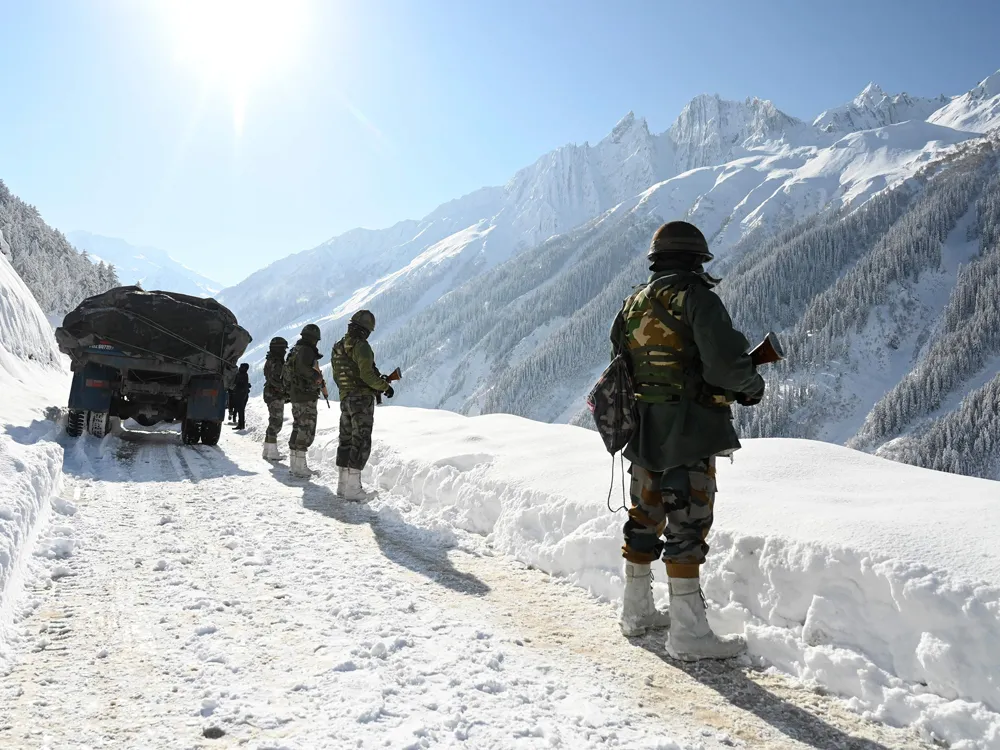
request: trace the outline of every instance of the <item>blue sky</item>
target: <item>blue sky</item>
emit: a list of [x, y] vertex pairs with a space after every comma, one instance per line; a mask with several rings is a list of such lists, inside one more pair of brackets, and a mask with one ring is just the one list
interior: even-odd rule
[[215, 83], [198, 61], [178, 60], [191, 26], [174, 24], [162, 0], [0, 0], [5, 36], [0, 48], [0, 178], [60, 230], [83, 229], [165, 249], [197, 270], [228, 284], [289, 253], [304, 250], [354, 226], [378, 227], [425, 215], [438, 204], [488, 184], [500, 184], [546, 151], [568, 142], [598, 141], [629, 109], [646, 118], [657, 133], [667, 128], [686, 102], [701, 92], [768, 98], [787, 113], [806, 119], [852, 98], [872, 79], [889, 91], [923, 95], [960, 94], [1000, 67], [995, 31], [1000, 25], [1000, 2], [850, 1], [834, 2], [564, 2], [560, 0], [385, 0], [367, 3], [307, 0], [297, 27], [253, 60], [242, 132], [234, 126], [232, 87]]

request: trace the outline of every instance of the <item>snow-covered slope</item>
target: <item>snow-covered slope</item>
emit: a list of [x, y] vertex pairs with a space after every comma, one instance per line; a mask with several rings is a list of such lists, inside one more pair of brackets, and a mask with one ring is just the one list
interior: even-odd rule
[[961, 130], [984, 133], [1000, 126], [1000, 71], [997, 71], [969, 92], [956, 98], [929, 117], [929, 122]]
[[0, 253], [0, 382], [11, 383], [8, 379], [15, 380], [27, 377], [26, 368], [33, 364], [48, 367], [57, 367], [60, 362], [60, 357], [50, 325], [28, 288], [14, 270], [5, 256]]
[[[655, 227], [664, 220], [685, 217], [706, 233], [723, 270], [735, 267], [755, 278], [754, 293], [780, 300], [769, 239], [817, 221], [834, 222], [894, 190], [899, 210], [937, 174], [964, 163], [963, 156], [994, 146], [973, 127], [953, 127], [959, 112], [986, 112], [992, 85], [989, 79], [970, 93], [954, 99], [927, 99], [887, 94], [872, 84], [850, 104], [825, 112], [811, 125], [791, 118], [766, 101], [727, 102], [708, 95], [695, 98], [665, 133], [653, 136], [644, 121], [629, 113], [600, 144], [561, 147], [520, 172], [503, 188], [488, 188], [443, 206], [421, 222], [403, 222], [388, 230], [357, 230], [277, 263], [221, 295], [263, 343], [248, 355], [260, 361], [271, 334], [293, 338], [306, 321], [320, 322], [326, 348], [343, 333], [346, 317], [361, 306], [374, 310], [380, 321], [374, 342], [385, 367], [402, 365], [408, 374], [398, 396], [404, 404], [447, 408], [469, 413], [507, 411], [544, 420], [565, 421], [580, 418], [581, 400], [604, 359], [607, 327], [623, 295], [645, 275], [641, 256]], [[861, 403], [840, 415], [840, 422], [808, 436], [845, 441], [860, 428], [868, 413]], [[895, 360], [868, 388], [867, 410], [914, 365]], [[736, 316], [755, 335], [771, 327], [792, 326], [806, 310], [806, 300], [782, 321]], [[818, 296], [863, 255], [858, 252], [811, 290]], [[787, 413], [776, 433], [762, 427], [753, 434], [780, 434], [798, 421]], [[935, 289], [939, 297], [957, 277], [951, 272]], [[837, 388], [846, 387], [843, 368], [836, 366]], [[966, 260], [988, 244], [985, 240], [967, 253]], [[858, 247], [871, 247], [864, 236], [853, 240]], [[927, 308], [932, 321], [943, 302]], [[802, 423], [816, 428], [818, 416]]]
[[[2, 407], [0, 414], [0, 562], [0, 664], [5, 658], [5, 630], [10, 625], [11, 613], [7, 606], [10, 592], [18, 587], [26, 559], [35, 540], [38, 523], [46, 514], [51, 497], [60, 486], [62, 450], [51, 443], [35, 444], [34, 438], [39, 434], [55, 432], [55, 425], [44, 423], [42, 404], [63, 401], [68, 391], [68, 378], [49, 323], [27, 286], [15, 272], [5, 254], [0, 254], [0, 388]], [[44, 425], [39, 430], [32, 426], [40, 422]]]
[[870, 83], [852, 102], [823, 112], [813, 121], [813, 126], [826, 133], [842, 134], [871, 129], [913, 120], [925, 120], [933, 113], [948, 103], [950, 99], [943, 95], [936, 98], [910, 97], [906, 92], [896, 95], [888, 95], [877, 83]]
[[133, 246], [123, 240], [94, 234], [84, 231], [73, 231], [66, 234], [69, 241], [81, 251], [86, 251], [94, 262], [103, 261], [114, 266], [122, 284], [140, 284], [146, 289], [158, 289], [205, 297], [215, 295], [223, 286], [205, 277], [170, 257], [165, 251], [154, 248]]

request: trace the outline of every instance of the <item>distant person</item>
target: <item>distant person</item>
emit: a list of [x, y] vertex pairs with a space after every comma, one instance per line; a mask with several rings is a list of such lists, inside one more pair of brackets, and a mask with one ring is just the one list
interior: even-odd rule
[[263, 370], [265, 381], [263, 392], [263, 399], [268, 409], [269, 419], [263, 449], [263, 459], [277, 461], [281, 459], [277, 446], [277, 436], [283, 426], [285, 404], [288, 400], [288, 395], [283, 382], [283, 372], [288, 345], [287, 340], [282, 337], [273, 337], [270, 343]]
[[236, 424], [233, 429], [236, 430], [245, 430], [245, 409], [248, 403], [250, 388], [249, 371], [249, 364], [243, 362], [239, 368], [232, 392], [233, 393], [235, 417]]
[[360, 310], [351, 317], [346, 335], [333, 346], [331, 358], [332, 373], [339, 390], [341, 413], [339, 428], [339, 442], [336, 460], [339, 469], [338, 496], [348, 500], [365, 500], [368, 496], [361, 483], [361, 473], [370, 457], [376, 395], [384, 393], [390, 399], [395, 393], [387, 379], [380, 375], [375, 365], [374, 353], [368, 340], [376, 325], [374, 314], [367, 310]]
[[307, 464], [307, 452], [314, 440], [318, 415], [316, 402], [326, 386], [318, 364], [321, 355], [316, 347], [321, 339], [321, 331], [317, 325], [310, 323], [303, 328], [299, 339], [289, 352], [284, 366], [283, 379], [287, 384], [288, 396], [292, 407], [293, 425], [289, 441], [290, 455], [290, 471], [294, 476], [309, 477], [312, 473]]
[[[648, 283], [635, 291], [626, 301], [612, 328], [611, 339], [616, 352], [626, 352], [632, 368], [639, 420], [638, 427], [623, 455], [631, 461], [631, 509], [624, 527], [625, 589], [620, 625], [625, 636], [639, 635], [649, 629], [670, 627], [666, 645], [669, 655], [686, 661], [737, 656], [745, 650], [745, 641], [741, 636], [719, 637], [710, 628], [700, 584], [700, 570], [709, 548], [705, 540], [712, 525], [716, 483], [715, 457], [730, 454], [741, 446], [731, 422], [731, 402], [753, 405], [761, 401], [766, 386], [747, 353], [749, 341], [734, 327], [725, 306], [712, 288], [719, 282], [704, 270], [704, 263], [713, 259], [703, 234], [690, 223], [675, 220], [658, 228], [648, 252], [651, 274]], [[656, 611], [652, 597], [650, 563], [660, 557], [666, 562], [670, 596], [669, 613]]]
[[236, 415], [234, 393], [232, 389], [227, 389], [227, 408], [229, 417], [228, 422], [234, 424], [236, 423]]

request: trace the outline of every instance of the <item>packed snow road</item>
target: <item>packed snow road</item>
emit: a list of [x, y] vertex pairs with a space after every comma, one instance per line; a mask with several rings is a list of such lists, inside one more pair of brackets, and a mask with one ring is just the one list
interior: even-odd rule
[[803, 689], [784, 677], [736, 665], [683, 665], [666, 659], [658, 636], [628, 642], [619, 635], [612, 607], [508, 559], [491, 555], [487, 544], [413, 526], [367, 506], [346, 504], [334, 497], [329, 473], [304, 482], [259, 459], [259, 442], [228, 433], [218, 448], [182, 446], [178, 433], [129, 431], [103, 439], [65, 440], [65, 484], [28, 571], [11, 671], [0, 680], [0, 748], [252, 748], [443, 747], [512, 748], [903, 748], [927, 747], [911, 732], [864, 721], [836, 699]]

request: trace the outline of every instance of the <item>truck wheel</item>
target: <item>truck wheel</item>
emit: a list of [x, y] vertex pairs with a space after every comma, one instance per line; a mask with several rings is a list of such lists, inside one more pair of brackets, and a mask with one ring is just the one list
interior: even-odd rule
[[86, 424], [86, 412], [78, 410], [70, 410], [68, 414], [66, 429], [67, 434], [71, 437], [78, 437], [82, 435]]
[[212, 446], [217, 445], [221, 435], [222, 429], [222, 422], [213, 422], [205, 421], [200, 423], [201, 435], [201, 440], [204, 445]]
[[102, 438], [108, 433], [110, 425], [110, 420], [108, 412], [88, 412], [88, 417], [87, 430], [93, 437]]
[[195, 420], [183, 419], [181, 430], [182, 442], [187, 445], [194, 445], [198, 443], [201, 437], [201, 424]]

